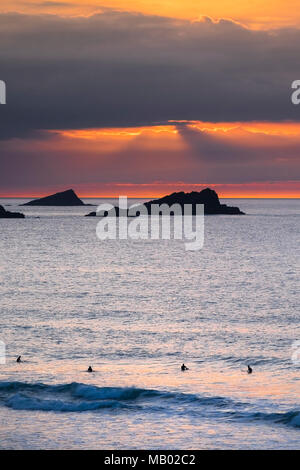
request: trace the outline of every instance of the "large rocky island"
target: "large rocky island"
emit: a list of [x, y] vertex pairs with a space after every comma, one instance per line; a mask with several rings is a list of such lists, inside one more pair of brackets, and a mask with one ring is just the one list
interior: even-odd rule
[[[148, 214], [151, 214], [151, 205], [160, 205], [165, 204], [170, 207], [174, 204], [179, 204], [182, 208], [186, 204], [192, 205], [193, 214], [196, 214], [196, 204], [204, 204], [204, 215], [217, 215], [221, 214], [230, 215], [244, 215], [244, 213], [237, 207], [228, 206], [220, 203], [219, 198], [216, 192], [210, 188], [206, 188], [200, 192], [192, 192], [188, 193], [182, 192], [176, 192], [158, 199], [152, 200], [145, 203], [144, 204], [148, 210]], [[92, 212], [86, 215], [89, 216], [96, 216], [97, 212]], [[119, 216], [119, 208], [115, 206], [116, 215]], [[127, 215], [126, 213], [121, 215]]]
[[52, 195], [30, 201], [22, 205], [27, 206], [25, 205], [34, 206], [79, 206], [90, 205], [85, 203], [80, 199], [79, 199], [75, 192], [71, 189], [65, 191], [56, 193]]
[[182, 192], [176, 192], [156, 200], [149, 201], [144, 204], [148, 208], [148, 213], [151, 208], [151, 205], [156, 204], [166, 204], [171, 207], [174, 204], [179, 204], [182, 208], [186, 204], [192, 205], [194, 215], [196, 212], [196, 204], [204, 204], [204, 214], [209, 215], [223, 214], [232, 215], [245, 215], [238, 207], [232, 207], [225, 204], [221, 204], [218, 196], [216, 192], [210, 188], [206, 188], [200, 192], [192, 192], [188, 193]]
[[4, 207], [0, 205], [0, 218], [23, 218], [25, 217], [24, 214], [16, 212], [12, 212], [6, 211]]

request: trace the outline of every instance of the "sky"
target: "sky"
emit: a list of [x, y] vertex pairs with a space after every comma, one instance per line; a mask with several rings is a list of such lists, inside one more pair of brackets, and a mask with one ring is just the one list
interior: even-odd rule
[[0, 80], [6, 81], [7, 105], [0, 105], [0, 197], [36, 197], [72, 187], [82, 197], [120, 196], [139, 197], [160, 196], [175, 191], [200, 190], [208, 186], [214, 188], [221, 197], [300, 197], [300, 107], [291, 103], [292, 81], [299, 79], [300, 3], [295, 1], [253, 1], [238, 3], [230, 0], [213, 2], [188, 0], [74, 1], [28, 1], [2, 0], [0, 10]]

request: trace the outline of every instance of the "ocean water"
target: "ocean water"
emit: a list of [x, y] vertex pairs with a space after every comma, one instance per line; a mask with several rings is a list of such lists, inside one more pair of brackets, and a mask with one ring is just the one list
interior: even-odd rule
[[[0, 448], [15, 449], [300, 449], [300, 346], [293, 342], [300, 340], [299, 298], [299, 245], [300, 209], [298, 200], [225, 200], [230, 204], [239, 206], [247, 216], [205, 216], [205, 240], [203, 250], [188, 253], [181, 240], [99, 241], [95, 234], [97, 219], [81, 217], [93, 208], [64, 208], [18, 207], [22, 200], [0, 200], [8, 210], [22, 210], [28, 217], [23, 220], [0, 220], [0, 338], [6, 345], [6, 364], [0, 364]], [[185, 373], [179, 369], [183, 361], [190, 368]], [[254, 367], [251, 376], [246, 373], [247, 363]], [[90, 364], [96, 371], [92, 374], [85, 372]], [[16, 364], [17, 355], [22, 355], [24, 363]]]

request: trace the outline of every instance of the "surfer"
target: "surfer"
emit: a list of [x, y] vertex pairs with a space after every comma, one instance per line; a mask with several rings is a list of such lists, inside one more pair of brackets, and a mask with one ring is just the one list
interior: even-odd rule
[[189, 370], [188, 367], [185, 366], [185, 364], [182, 364], [181, 369], [181, 371]]
[[18, 356], [16, 362], [18, 363], [23, 362], [21, 360], [21, 356]]
[[89, 366], [87, 370], [87, 372], [93, 372], [93, 370], [91, 366]]
[[246, 366], [248, 367], [248, 371], [247, 369], [248, 374], [251, 374], [252, 372], [252, 367], [251, 369], [250, 365]]

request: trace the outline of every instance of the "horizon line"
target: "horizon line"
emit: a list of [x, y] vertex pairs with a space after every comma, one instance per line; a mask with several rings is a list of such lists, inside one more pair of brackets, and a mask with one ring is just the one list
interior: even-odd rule
[[[272, 196], [266, 195], [247, 195], [249, 196], [241, 195], [240, 196], [234, 195], [221, 195], [217, 194], [220, 199], [300, 199], [300, 195], [276, 195]], [[124, 195], [96, 195], [82, 196], [79, 194], [76, 195], [82, 199], [117, 199], [122, 196], [123, 197], [127, 197], [127, 199], [151, 199], [149, 198], [155, 199], [160, 198], [166, 196], [166, 194], [158, 195], [132, 195], [128, 196]], [[17, 196], [0, 195], [0, 199], [39, 199], [45, 197], [47, 197], [43, 195], [28, 196], [26, 195]], [[175, 191], [173, 192], [179, 192]]]

